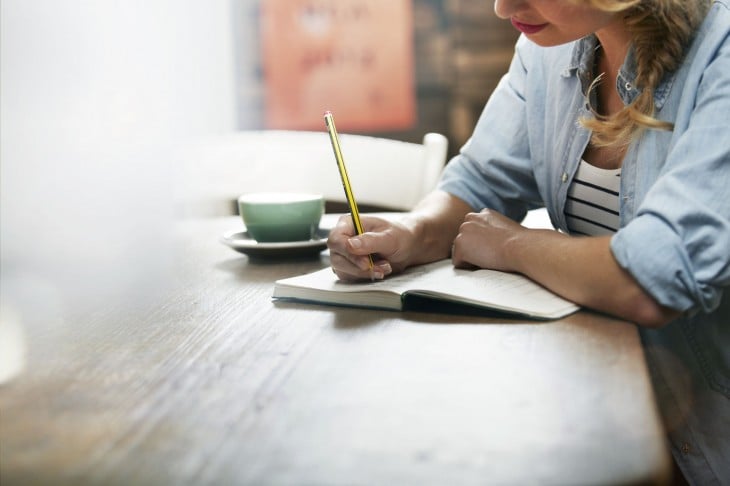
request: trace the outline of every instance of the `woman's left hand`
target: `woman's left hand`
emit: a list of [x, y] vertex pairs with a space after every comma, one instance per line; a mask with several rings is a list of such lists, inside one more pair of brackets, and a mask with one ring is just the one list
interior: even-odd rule
[[515, 265], [510, 262], [508, 247], [511, 240], [527, 229], [514, 221], [499, 213], [488, 209], [485, 209], [478, 213], [469, 213], [465, 218], [454, 241], [452, 252], [452, 260], [455, 267], [462, 268], [484, 268], [505, 271], [516, 271]]
[[456, 268], [483, 268], [523, 274], [552, 291], [580, 305], [602, 311], [647, 327], [660, 327], [680, 315], [679, 311], [661, 305], [646, 291], [628, 271], [619, 266], [610, 249], [611, 236], [573, 237], [557, 231], [526, 228], [495, 211], [483, 210], [479, 213], [467, 214], [454, 241], [451, 260]]

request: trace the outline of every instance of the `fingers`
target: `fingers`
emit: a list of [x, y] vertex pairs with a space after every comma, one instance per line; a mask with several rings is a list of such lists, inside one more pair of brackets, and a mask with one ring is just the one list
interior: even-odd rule
[[381, 280], [393, 272], [390, 263], [384, 260], [374, 259], [372, 270], [367, 257], [354, 259], [349, 258], [345, 255], [336, 253], [330, 253], [330, 258], [333, 271], [341, 280], [351, 281], [362, 280]]
[[465, 237], [464, 237], [460, 229], [460, 232], [454, 240], [452, 247], [451, 254], [452, 263], [454, 267], [459, 268], [473, 268], [473, 265], [465, 259], [464, 242]]
[[477, 257], [490, 251], [490, 243], [489, 233], [493, 224], [493, 220], [498, 217], [496, 213], [488, 209], [484, 209], [479, 212], [473, 212], [466, 215], [452, 246], [452, 263], [457, 268], [472, 269], [480, 267], [476, 262]]
[[350, 252], [356, 255], [360, 255], [377, 254], [385, 256], [391, 255], [397, 251], [398, 247], [398, 240], [388, 230], [375, 232], [367, 232], [360, 235], [353, 236], [348, 238], [346, 244]]
[[[345, 280], [382, 279], [393, 271], [389, 262], [383, 258], [377, 258], [374, 254], [385, 254], [388, 247], [387, 239], [382, 238], [380, 233], [376, 232], [365, 233], [361, 235], [356, 235], [351, 219], [349, 215], [341, 218], [331, 232], [327, 243], [330, 250], [330, 259], [333, 270], [340, 279]], [[364, 226], [369, 229], [378, 229], [379, 220], [373, 219], [363, 220]], [[373, 263], [371, 268], [371, 258], [373, 258]]]
[[460, 227], [452, 249], [452, 261], [455, 267], [462, 268], [488, 268], [506, 271], [513, 271], [516, 265], [510, 259], [509, 245], [526, 229], [518, 223], [495, 211], [485, 209], [478, 213], [470, 213], [466, 215], [464, 220]]

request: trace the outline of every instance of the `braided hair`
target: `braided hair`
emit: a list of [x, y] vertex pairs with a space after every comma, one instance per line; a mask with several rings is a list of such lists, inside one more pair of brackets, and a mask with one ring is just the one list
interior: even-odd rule
[[[654, 91], [665, 76], [679, 68], [684, 58], [687, 49], [699, 25], [705, 17], [712, 0], [573, 0], [586, 2], [598, 9], [622, 14], [631, 37], [636, 61], [637, 76], [635, 83], [640, 92], [633, 102], [614, 114], [606, 116], [594, 112], [592, 118], [585, 118], [581, 120], [582, 125], [592, 131], [592, 143], [597, 146], [612, 146], [629, 144], [633, 138], [644, 129], [672, 130], [673, 123], [659, 120], [654, 117]], [[601, 78], [597, 78], [589, 89], [589, 93]]]

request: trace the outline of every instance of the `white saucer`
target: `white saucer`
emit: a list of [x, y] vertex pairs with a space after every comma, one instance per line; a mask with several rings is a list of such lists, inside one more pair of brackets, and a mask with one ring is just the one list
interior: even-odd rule
[[220, 241], [234, 250], [252, 257], [281, 258], [291, 258], [317, 255], [326, 248], [326, 243], [329, 230], [320, 228], [317, 233], [315, 238], [303, 241], [283, 242], [258, 242], [252, 238], [246, 231], [235, 230], [224, 233], [221, 237]]

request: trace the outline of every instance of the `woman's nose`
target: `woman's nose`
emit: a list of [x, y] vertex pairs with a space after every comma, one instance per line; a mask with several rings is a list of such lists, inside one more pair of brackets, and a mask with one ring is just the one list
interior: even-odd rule
[[507, 19], [513, 16], [515, 12], [521, 8], [520, 6], [525, 0], [495, 0], [494, 9], [495, 13], [498, 17], [503, 19]]

